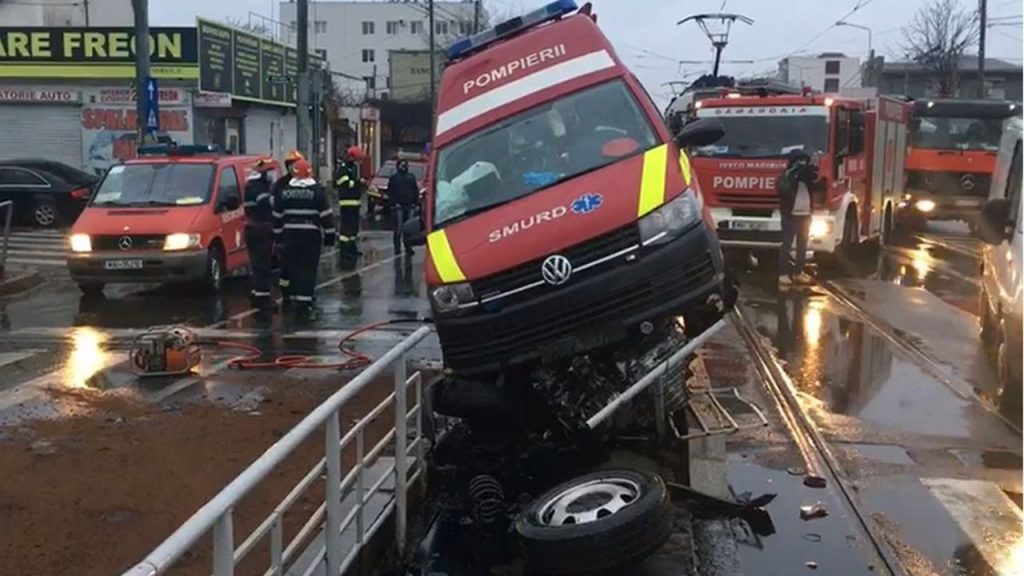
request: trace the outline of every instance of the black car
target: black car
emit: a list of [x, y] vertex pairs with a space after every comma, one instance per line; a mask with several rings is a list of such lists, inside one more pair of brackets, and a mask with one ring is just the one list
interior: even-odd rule
[[[15, 220], [45, 227], [73, 223], [86, 205], [98, 178], [83, 171], [56, 161], [33, 159], [0, 161], [0, 202], [12, 200]], [[0, 218], [5, 217], [0, 210]]]

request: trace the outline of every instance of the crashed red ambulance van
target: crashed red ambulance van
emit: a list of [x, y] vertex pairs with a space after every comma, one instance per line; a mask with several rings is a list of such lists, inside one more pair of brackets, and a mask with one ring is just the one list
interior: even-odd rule
[[[687, 160], [638, 81], [621, 62], [586, 7], [580, 11], [571, 0], [562, 0], [452, 45], [441, 81], [425, 201], [428, 291], [447, 369], [454, 374], [484, 373], [566, 357], [618, 344], [666, 319], [718, 302], [724, 278], [720, 247]], [[679, 142], [711, 141], [722, 135], [714, 122], [693, 125], [678, 137]]]

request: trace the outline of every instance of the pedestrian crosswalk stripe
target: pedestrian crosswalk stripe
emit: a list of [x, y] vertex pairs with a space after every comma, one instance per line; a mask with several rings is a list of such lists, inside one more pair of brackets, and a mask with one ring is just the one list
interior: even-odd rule
[[52, 230], [27, 230], [25, 231], [14, 231], [8, 239], [7, 250], [7, 262], [26, 265], [45, 267], [66, 267], [65, 236], [61, 232]]
[[1004, 576], [1018, 576], [1022, 573], [1019, 559], [1022, 536], [1021, 525], [1024, 515], [1012, 500], [994, 482], [945, 478], [924, 478], [920, 480], [954, 519], [960, 528], [971, 540], [975, 547], [997, 575]]

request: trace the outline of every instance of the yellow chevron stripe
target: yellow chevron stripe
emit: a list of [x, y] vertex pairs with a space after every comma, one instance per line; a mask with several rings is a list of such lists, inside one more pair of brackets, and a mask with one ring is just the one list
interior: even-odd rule
[[644, 154], [642, 178], [638, 208], [638, 217], [643, 216], [659, 207], [664, 202], [666, 179], [668, 145], [663, 145], [648, 151]]
[[684, 180], [684, 182], [687, 187], [691, 185], [692, 172], [690, 162], [685, 152], [680, 150], [679, 164]]
[[447, 283], [461, 282], [467, 280], [456, 260], [446, 234], [444, 230], [439, 230], [428, 235], [427, 240], [429, 253], [442, 282]]

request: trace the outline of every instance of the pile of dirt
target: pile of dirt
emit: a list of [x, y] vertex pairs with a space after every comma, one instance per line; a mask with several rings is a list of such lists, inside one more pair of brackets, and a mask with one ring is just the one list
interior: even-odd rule
[[[136, 404], [122, 398], [65, 398], [61, 401], [88, 403], [88, 408], [72, 418], [26, 423], [0, 433], [0, 521], [4, 534], [0, 541], [0, 563], [4, 573], [24, 575], [74, 574], [80, 576], [119, 574], [136, 563], [338, 387], [337, 383], [294, 381], [278, 383], [256, 410], [242, 412], [211, 405], [191, 405], [170, 409]], [[234, 519], [236, 546], [322, 456], [323, 434], [315, 434], [236, 509]], [[184, 573], [210, 574], [208, 537], [186, 561]], [[355, 403], [342, 418], [346, 423], [381, 399], [388, 390], [383, 380], [371, 397]], [[314, 510], [322, 492], [318, 482], [296, 509], [307, 516]], [[305, 519], [286, 519], [286, 539], [291, 537]], [[269, 557], [262, 546], [253, 552], [264, 565]]]

